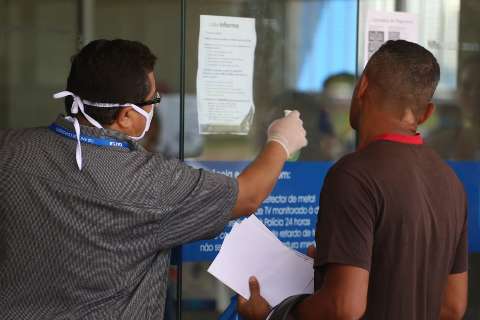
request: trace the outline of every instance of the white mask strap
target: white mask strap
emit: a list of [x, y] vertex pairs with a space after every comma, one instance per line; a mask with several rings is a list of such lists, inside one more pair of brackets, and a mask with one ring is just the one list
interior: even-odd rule
[[[97, 121], [86, 114], [84, 110], [84, 106], [82, 101], [79, 97], [68, 91], [63, 91], [53, 95], [55, 99], [63, 98], [69, 96], [73, 96], [73, 102], [71, 107], [71, 111], [72, 115], [78, 114], [79, 109], [86, 118], [91, 123], [98, 128], [103, 128]], [[67, 120], [72, 121], [74, 126], [76, 137], [77, 142], [76, 151], [76, 161], [78, 166], [81, 171], [82, 168], [83, 159], [82, 155], [80, 137], [81, 132], [80, 131], [80, 125], [76, 117], [66, 117]]]
[[[77, 115], [79, 110], [91, 124], [100, 129], [104, 128], [94, 119], [86, 113], [84, 108], [84, 104], [81, 98], [73, 93], [69, 91], [63, 91], [52, 95], [56, 99], [64, 98], [68, 96], [73, 96], [73, 102], [71, 108], [71, 115]], [[139, 140], [143, 138], [145, 134], [149, 129], [153, 117], [154, 107], [153, 105], [151, 112], [147, 112], [141, 108], [133, 104], [120, 104], [98, 103], [89, 102], [85, 100], [86, 104], [101, 107], [119, 107], [130, 106], [136, 111], [145, 117], [146, 121], [145, 128], [143, 132], [140, 136], [136, 137], [129, 137], [134, 140]], [[76, 117], [66, 117], [66, 119], [72, 122], [74, 126], [75, 130], [77, 143], [76, 150], [76, 161], [79, 168], [81, 171], [83, 161], [82, 156], [80, 136], [80, 125]]]
[[141, 108], [133, 104], [129, 104], [132, 108], [143, 116], [144, 116], [146, 120], [145, 127], [142, 134], [140, 136], [134, 137], [130, 136], [130, 138], [134, 140], [138, 140], [142, 139], [148, 130], [149, 130], [153, 116], [154, 108], [156, 107], [152, 106], [152, 110], [149, 112], [147, 112]]
[[78, 110], [82, 111], [81, 112], [90, 123], [96, 127], [100, 129], [104, 128], [94, 119], [85, 112], [84, 105], [82, 99], [71, 92], [67, 91], [63, 91], [54, 95], [55, 100], [56, 99], [63, 98], [67, 96], [72, 96], [74, 100], [72, 104], [71, 111], [72, 114], [78, 114]]
[[78, 166], [81, 171], [82, 167], [82, 163], [83, 163], [81, 147], [80, 136], [80, 125], [77, 119], [75, 118], [68, 117], [66, 118], [70, 118], [66, 120], [73, 120], [73, 123], [75, 130], [77, 140], [76, 153], [76, 161]]

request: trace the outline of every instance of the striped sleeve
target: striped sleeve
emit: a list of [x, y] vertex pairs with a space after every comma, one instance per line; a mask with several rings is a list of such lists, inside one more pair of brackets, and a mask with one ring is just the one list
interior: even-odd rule
[[232, 211], [236, 201], [238, 189], [236, 180], [223, 175], [214, 173], [201, 169], [195, 169], [179, 162], [170, 178], [168, 191], [164, 195], [164, 199], [167, 203], [170, 210], [164, 214], [161, 225], [162, 246], [171, 247], [202, 239], [206, 239], [214, 237], [222, 231], [230, 219]]

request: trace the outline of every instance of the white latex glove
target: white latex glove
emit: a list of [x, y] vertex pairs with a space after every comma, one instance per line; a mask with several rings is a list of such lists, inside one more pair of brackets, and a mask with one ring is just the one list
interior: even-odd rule
[[267, 131], [267, 142], [274, 141], [280, 144], [285, 150], [287, 154], [287, 158], [294, 153], [307, 145], [306, 132], [303, 126], [303, 122], [300, 118], [300, 114], [298, 111], [294, 110], [282, 118], [276, 120], [271, 123]]

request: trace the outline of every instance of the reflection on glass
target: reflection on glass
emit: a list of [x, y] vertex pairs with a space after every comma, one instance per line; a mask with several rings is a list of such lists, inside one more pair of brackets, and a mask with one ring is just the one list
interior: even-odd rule
[[62, 108], [61, 103], [56, 106], [52, 98], [52, 93], [58, 91], [64, 87], [65, 76], [68, 72], [70, 58], [76, 47], [76, 5], [74, 1], [44, 1], [24, 1], [0, 1], [0, 108], [2, 115], [0, 122], [0, 127], [28, 127], [44, 125], [53, 121], [55, 116]]
[[203, 14], [250, 17], [256, 18], [257, 45], [255, 55], [254, 82], [254, 101], [256, 107], [253, 126], [248, 136], [218, 135], [204, 136], [203, 152], [195, 158], [201, 160], [251, 160], [265, 143], [267, 126], [276, 118], [283, 116], [284, 109], [296, 109], [300, 111], [306, 126], [310, 146], [301, 152], [299, 160], [317, 161], [337, 159], [354, 148], [354, 134], [348, 123], [348, 111], [356, 59], [356, 10], [357, 2], [352, 0], [334, 0], [332, 1], [246, 1], [242, 2], [226, 1], [221, 3], [209, 1], [190, 1], [188, 5], [187, 36], [189, 40], [187, 54], [187, 92], [195, 94], [197, 64], [199, 16]]
[[[267, 128], [273, 120], [284, 115], [284, 109], [296, 109], [300, 111], [308, 134], [309, 146], [300, 152], [299, 161], [314, 161], [335, 160], [354, 149], [354, 133], [349, 125], [349, 107], [355, 80], [356, 56], [357, 1], [350, 0], [312, 1], [277, 1], [265, 0], [231, 1], [195, 0], [187, 3], [187, 69], [186, 78], [187, 96], [195, 98], [197, 94], [196, 89], [198, 42], [200, 15], [215, 15], [249, 17], [256, 18], [257, 43], [255, 52], [254, 87], [255, 114], [252, 128], [247, 136], [223, 135], [204, 135], [201, 153], [188, 156], [197, 160], [222, 161], [252, 160], [265, 143]], [[184, 265], [185, 273], [183, 288], [185, 317], [208, 319], [213, 319], [228, 305], [232, 292], [205, 272], [209, 263], [189, 263]], [[197, 121], [195, 113], [186, 114], [186, 123], [191, 125]], [[212, 311], [207, 309], [211, 300], [215, 307]]]
[[442, 106], [438, 111], [440, 115], [440, 121], [437, 128], [431, 135], [430, 144], [443, 158], [451, 160], [476, 160], [480, 159], [480, 108], [478, 107], [480, 104], [480, 55], [473, 55], [464, 64], [458, 76], [459, 80], [456, 101], [450, 105]]
[[338, 159], [342, 156], [354, 150], [355, 142], [355, 135], [349, 124], [349, 114], [350, 102], [355, 84], [355, 75], [348, 73], [341, 73], [331, 75], [325, 79], [322, 90], [318, 92], [313, 92], [289, 91], [284, 93], [273, 99], [273, 104], [280, 106], [293, 106], [301, 112], [309, 142], [308, 146], [302, 149], [300, 155], [299, 160], [308, 161], [330, 161]]

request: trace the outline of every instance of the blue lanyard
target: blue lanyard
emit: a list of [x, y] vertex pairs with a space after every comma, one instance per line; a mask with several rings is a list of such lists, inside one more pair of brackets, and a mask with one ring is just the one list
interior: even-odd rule
[[[80, 137], [80, 141], [86, 143], [104, 147], [116, 147], [121, 148], [130, 149], [130, 144], [126, 141], [120, 141], [111, 139], [101, 138], [83, 135], [81, 133]], [[50, 124], [49, 129], [56, 133], [65, 137], [73, 140], [77, 140], [76, 133], [60, 126], [56, 124]]]

